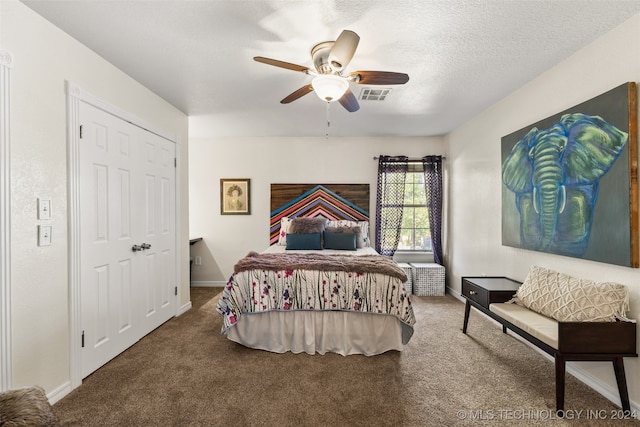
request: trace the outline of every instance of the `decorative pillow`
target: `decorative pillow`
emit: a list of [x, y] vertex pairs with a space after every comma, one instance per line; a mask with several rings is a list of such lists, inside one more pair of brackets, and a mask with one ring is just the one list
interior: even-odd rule
[[334, 233], [342, 233], [357, 234], [361, 232], [361, 231], [360, 227], [354, 226], [335, 227], [331, 226], [327, 226], [325, 229], [325, 232]]
[[351, 250], [356, 251], [356, 240], [357, 234], [350, 232], [345, 233], [339, 232], [337, 233], [325, 231], [324, 234], [324, 249]]
[[340, 228], [345, 228], [352, 229], [355, 227], [359, 227], [358, 235], [357, 240], [357, 248], [361, 248], [370, 246], [369, 231], [369, 221], [361, 221], [339, 220], [333, 220], [328, 223], [327, 227]]
[[359, 234], [359, 239], [362, 239], [363, 243], [363, 247], [369, 247], [370, 245], [369, 230], [369, 222], [367, 221], [358, 221], [357, 224], [361, 229], [361, 231]]
[[54, 413], [43, 389], [37, 385], [33, 387], [23, 388], [1, 392], [0, 395], [0, 425], [4, 427], [29, 426], [53, 426], [58, 425], [59, 420]]
[[362, 248], [366, 246], [361, 230], [361, 227], [357, 226], [345, 226], [341, 227], [327, 227], [324, 232], [337, 233], [341, 233], [356, 234], [356, 248]]
[[361, 231], [360, 227], [354, 226], [346, 226], [344, 227], [329, 227], [325, 228], [325, 232], [333, 233], [348, 234], [354, 234], [358, 235]]
[[279, 236], [278, 245], [285, 246], [286, 246], [286, 237], [290, 227], [291, 219], [287, 217], [283, 217], [281, 218], [280, 227], [280, 231]]
[[512, 301], [518, 304], [558, 321], [605, 321], [628, 320], [625, 315], [629, 309], [629, 298], [627, 286], [609, 282], [599, 283], [589, 280], [581, 279], [537, 266], [533, 266], [523, 284], [518, 290]]
[[321, 233], [290, 233], [287, 235], [286, 250], [322, 250]]
[[314, 217], [310, 218], [304, 217], [294, 218], [291, 221], [288, 232], [298, 234], [323, 233], [328, 221], [325, 217]]

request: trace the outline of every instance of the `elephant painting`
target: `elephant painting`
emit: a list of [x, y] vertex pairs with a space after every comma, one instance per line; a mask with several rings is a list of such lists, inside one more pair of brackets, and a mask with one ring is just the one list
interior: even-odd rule
[[543, 130], [534, 127], [514, 145], [502, 164], [502, 182], [515, 196], [515, 201], [519, 215], [520, 243], [522, 248], [571, 256], [581, 257], [587, 248], [590, 236], [594, 209], [598, 195], [599, 180], [608, 172], [622, 151], [628, 139], [628, 135], [599, 116], [577, 113], [563, 114], [558, 122]]

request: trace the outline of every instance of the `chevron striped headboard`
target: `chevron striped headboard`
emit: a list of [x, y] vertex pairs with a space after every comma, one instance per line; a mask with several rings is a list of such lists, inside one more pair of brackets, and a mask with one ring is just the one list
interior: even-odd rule
[[272, 245], [278, 242], [280, 231], [280, 225], [282, 217], [311, 217], [322, 216], [330, 220], [368, 221], [370, 198], [369, 184], [271, 184], [270, 244]]

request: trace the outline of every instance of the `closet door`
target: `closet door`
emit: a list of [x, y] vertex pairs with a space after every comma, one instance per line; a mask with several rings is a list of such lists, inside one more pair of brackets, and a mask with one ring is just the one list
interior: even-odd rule
[[174, 304], [176, 287], [175, 254], [176, 243], [175, 216], [175, 145], [163, 138], [140, 129], [139, 139], [142, 150], [142, 157], [139, 165], [142, 185], [138, 187], [142, 192], [139, 198], [141, 211], [135, 217], [136, 227], [140, 228], [141, 250], [139, 254], [140, 267], [136, 270], [139, 274], [138, 282], [143, 295], [140, 303], [144, 310], [142, 322], [145, 335], [173, 316], [175, 312]]
[[173, 165], [174, 147], [172, 143], [86, 103], [80, 102], [80, 122], [82, 126], [82, 136], [80, 142], [80, 197], [81, 261], [81, 319], [83, 335], [82, 364], [82, 377], [85, 377], [126, 349], [174, 314], [175, 298], [168, 288], [175, 288], [175, 169]]

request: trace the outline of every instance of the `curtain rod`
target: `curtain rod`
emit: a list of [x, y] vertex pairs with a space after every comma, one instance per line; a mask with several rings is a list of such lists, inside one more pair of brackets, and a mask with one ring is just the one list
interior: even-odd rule
[[[422, 158], [413, 159], [409, 158], [408, 161], [409, 163], [422, 162]], [[375, 156], [374, 155], [373, 160], [379, 160], [379, 157]], [[444, 160], [447, 158], [444, 156], [439, 156]], [[394, 156], [389, 156], [392, 157], [396, 157]]]

